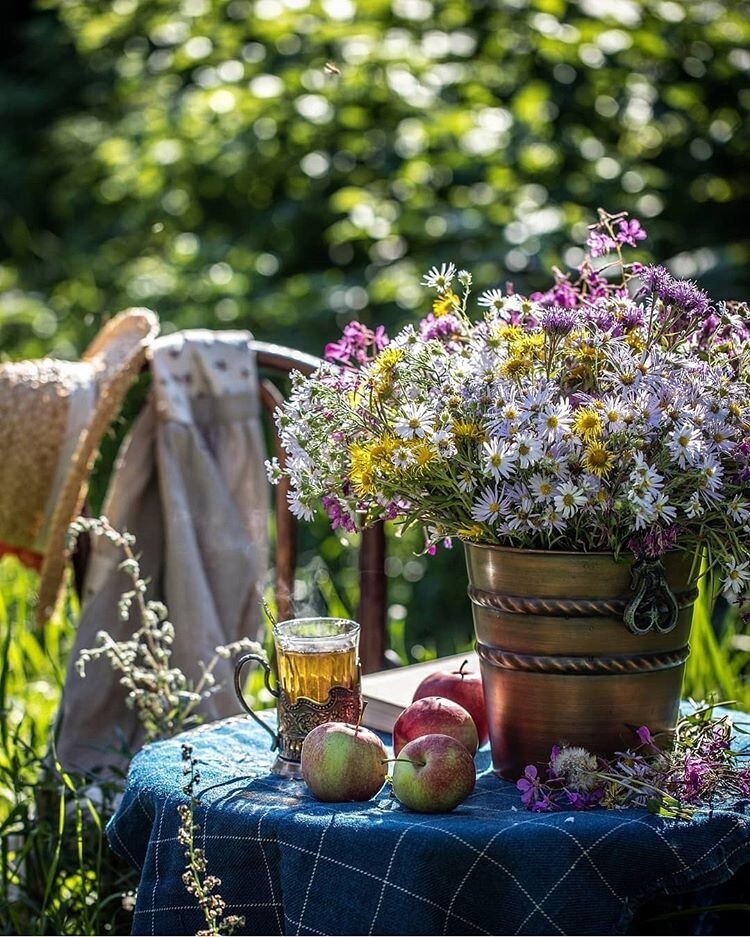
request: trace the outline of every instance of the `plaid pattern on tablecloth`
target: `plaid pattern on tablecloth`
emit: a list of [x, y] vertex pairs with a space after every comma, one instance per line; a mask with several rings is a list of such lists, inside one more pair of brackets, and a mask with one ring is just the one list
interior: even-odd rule
[[184, 852], [177, 840], [177, 804], [184, 801], [180, 744], [190, 742], [201, 765], [198, 845], [205, 850], [210, 871], [220, 877], [228, 912], [246, 916], [245, 934], [601, 934], [623, 931], [640, 902], [655, 892], [682, 893], [725, 881], [750, 858], [750, 802], [742, 800], [688, 822], [669, 821], [635, 810], [531, 814], [522, 808], [516, 787], [491, 775], [488, 752], [478, 754], [481, 773], [474, 794], [451, 815], [418, 815], [404, 810], [386, 792], [368, 803], [331, 805], [315, 802], [301, 782], [279, 780], [266, 772], [271, 760], [268, 735], [246, 717], [236, 717], [145, 748], [132, 763], [126, 794], [107, 830], [112, 847], [142, 871], [132, 931], [136, 934], [193, 934], [204, 925], [202, 915], [182, 882]]

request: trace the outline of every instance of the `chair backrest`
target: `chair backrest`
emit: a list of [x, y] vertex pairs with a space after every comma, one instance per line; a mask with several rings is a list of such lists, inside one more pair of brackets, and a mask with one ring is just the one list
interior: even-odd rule
[[[385, 661], [386, 597], [385, 558], [385, 539], [382, 523], [362, 533], [359, 561], [360, 581], [360, 601], [357, 618], [361, 626], [360, 653], [363, 671], [367, 673], [382, 669]], [[287, 494], [290, 487], [285, 478], [275, 490], [276, 553], [274, 589], [279, 621], [293, 617], [293, 598], [297, 549], [297, 520], [288, 508]], [[308, 376], [322, 363], [319, 358], [282, 346], [253, 340], [251, 346], [255, 352], [261, 379], [261, 401], [264, 411], [271, 417], [284, 398], [278, 387], [266, 375], [286, 379], [295, 369]], [[81, 596], [89, 555], [89, 541], [86, 535], [78, 539], [72, 559], [76, 588]], [[270, 419], [276, 455], [280, 464], [284, 464], [285, 456], [274, 420]]]
[[[384, 569], [385, 551], [385, 537], [382, 523], [363, 531], [359, 559], [360, 585], [360, 601], [357, 619], [361, 624], [360, 655], [364, 673], [382, 669], [385, 659], [386, 597], [386, 581]], [[277, 538], [274, 588], [278, 613], [281, 620], [293, 616], [292, 601], [296, 563], [297, 521], [288, 509], [287, 494], [289, 489], [288, 480], [284, 479], [276, 489], [275, 510]], [[322, 361], [316, 357], [278, 345], [254, 341], [250, 343], [255, 353], [260, 374], [286, 378], [295, 369], [306, 375], [317, 369]], [[264, 409], [270, 416], [284, 399], [277, 386], [267, 377], [261, 377], [261, 401]], [[285, 456], [275, 424], [271, 420], [275, 454], [283, 467]]]

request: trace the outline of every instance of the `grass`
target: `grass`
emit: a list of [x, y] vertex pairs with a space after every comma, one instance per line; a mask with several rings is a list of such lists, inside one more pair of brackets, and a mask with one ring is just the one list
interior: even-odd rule
[[131, 918], [122, 907], [122, 896], [137, 886], [137, 876], [108, 850], [103, 827], [112, 809], [113, 785], [91, 789], [84, 779], [63, 773], [48, 754], [53, 745], [53, 727], [67, 660], [74, 637], [75, 605], [68, 604], [42, 631], [35, 626], [29, 600], [35, 589], [37, 579], [9, 558], [0, 562], [0, 640], [3, 650], [0, 675], [0, 928], [5, 933], [50, 934], [97, 934], [129, 932]]
[[[37, 578], [8, 557], [0, 562], [0, 803], [0, 930], [4, 933], [49, 934], [129, 934], [131, 919], [121, 900], [137, 886], [137, 876], [109, 851], [103, 829], [111, 810], [115, 787], [91, 789], [84, 778], [65, 775], [48, 756], [65, 667], [75, 637], [76, 604], [72, 601], [41, 631], [35, 627], [30, 600]], [[735, 647], [740, 622], [727, 613], [712, 616], [709, 596], [703, 588], [696, 607], [684, 694], [700, 698], [715, 694], [750, 710], [750, 686], [747, 680], [750, 652]], [[345, 579], [343, 586], [319, 567], [308, 569], [332, 615], [348, 615], [356, 596]], [[389, 641], [406, 658], [403, 617], [392, 620]], [[261, 675], [256, 673], [251, 689], [260, 697]]]

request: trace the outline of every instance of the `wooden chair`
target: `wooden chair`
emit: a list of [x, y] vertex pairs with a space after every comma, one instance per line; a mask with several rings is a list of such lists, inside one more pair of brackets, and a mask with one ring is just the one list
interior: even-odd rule
[[[386, 583], [384, 570], [385, 542], [383, 527], [381, 523], [362, 534], [359, 560], [360, 582], [360, 600], [357, 618], [361, 625], [360, 656], [364, 673], [381, 670], [385, 663]], [[272, 428], [275, 454], [283, 467], [285, 456], [272, 415], [285, 398], [272, 379], [286, 379], [295, 369], [308, 376], [322, 363], [318, 358], [283, 346], [257, 341], [251, 341], [261, 377], [261, 403]], [[288, 509], [287, 494], [290, 486], [285, 478], [275, 490], [276, 548], [274, 591], [279, 619], [284, 620], [293, 617], [292, 599], [294, 588], [297, 548], [297, 520]], [[77, 591], [81, 596], [89, 550], [88, 538], [80, 537], [72, 560]]]

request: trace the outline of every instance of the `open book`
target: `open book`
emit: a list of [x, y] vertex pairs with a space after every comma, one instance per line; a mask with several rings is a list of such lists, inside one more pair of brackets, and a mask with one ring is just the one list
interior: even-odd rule
[[407, 666], [363, 675], [362, 680], [363, 701], [367, 703], [362, 723], [367, 727], [380, 731], [391, 732], [394, 724], [400, 714], [412, 701], [413, 695], [421, 681], [430, 674], [437, 671], [458, 671], [463, 661], [468, 659], [467, 671], [479, 673], [479, 661], [475, 652], [464, 653]]

